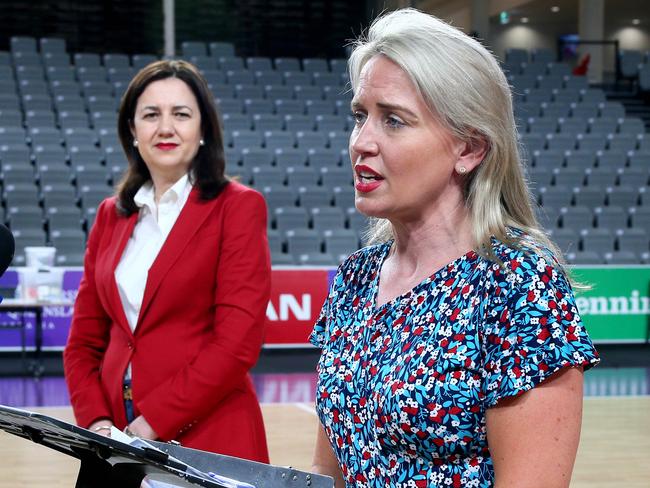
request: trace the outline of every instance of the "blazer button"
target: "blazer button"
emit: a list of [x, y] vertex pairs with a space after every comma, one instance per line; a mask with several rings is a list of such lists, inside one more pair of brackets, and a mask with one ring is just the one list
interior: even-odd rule
[[128, 342], [127, 345], [129, 350], [133, 350], [133, 344], [132, 342]]

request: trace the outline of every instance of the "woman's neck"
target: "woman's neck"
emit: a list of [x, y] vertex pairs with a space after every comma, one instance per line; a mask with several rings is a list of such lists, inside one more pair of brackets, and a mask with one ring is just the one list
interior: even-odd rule
[[152, 181], [154, 192], [154, 200], [157, 206], [161, 197], [175, 184], [185, 175], [185, 173], [181, 174], [173, 173], [175, 174], [163, 175], [152, 175]]
[[428, 274], [471, 250], [475, 246], [471, 227], [469, 210], [462, 204], [446, 212], [439, 212], [432, 216], [421, 220], [406, 222], [392, 221], [394, 243], [390, 256], [393, 263], [397, 264], [402, 273], [406, 275], [427, 273]]

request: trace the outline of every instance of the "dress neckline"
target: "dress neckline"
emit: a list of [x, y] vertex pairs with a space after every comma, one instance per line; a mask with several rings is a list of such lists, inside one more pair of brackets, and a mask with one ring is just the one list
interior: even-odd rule
[[379, 306], [377, 305], [377, 301], [380, 281], [381, 271], [394, 241], [390, 240], [381, 245], [379, 249], [379, 254], [376, 263], [375, 276], [373, 282], [371, 295], [373, 314], [377, 314], [386, 308], [392, 306], [405, 298], [410, 297], [417, 290], [437, 279], [442, 272], [451, 266], [466, 260], [471, 256], [477, 253], [472, 249], [445, 264], [430, 274], [421, 281], [408, 290], [396, 296]]

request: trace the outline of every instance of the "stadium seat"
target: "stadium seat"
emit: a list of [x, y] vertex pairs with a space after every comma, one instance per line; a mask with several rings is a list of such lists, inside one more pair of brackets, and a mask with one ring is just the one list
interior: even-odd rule
[[130, 68], [131, 66], [130, 59], [128, 55], [121, 53], [107, 53], [102, 56], [103, 64], [107, 69], [114, 68]]
[[616, 206], [601, 206], [594, 208], [595, 222], [596, 227], [601, 228], [606, 228], [615, 231], [616, 229], [627, 228], [628, 216], [627, 211], [622, 207]]
[[296, 139], [293, 133], [284, 131], [266, 131], [264, 134], [264, 146], [268, 149], [273, 151], [276, 149], [290, 149], [295, 147]]
[[12, 204], [8, 203], [6, 211], [6, 216], [7, 222], [12, 231], [30, 229], [35, 229], [42, 231], [44, 222], [44, 218], [42, 209], [37, 203], [37, 198], [35, 198], [30, 202]]
[[[293, 92], [294, 98], [301, 100], [318, 100], [324, 103], [328, 104], [323, 106], [331, 107], [328, 109], [333, 110], [333, 108], [329, 102], [322, 100], [323, 96], [322, 90], [319, 86], [305, 85], [297, 85], [293, 87]], [[308, 111], [310, 106], [308, 103], [307, 107]]]
[[275, 150], [275, 158], [276, 166], [283, 168], [302, 166], [306, 165], [308, 154], [306, 150], [302, 148], [279, 148]]
[[301, 207], [304, 207], [310, 209], [318, 207], [329, 207], [332, 203], [332, 190], [327, 187], [314, 185], [310, 186], [303, 186], [298, 188], [299, 203]]
[[35, 53], [37, 50], [37, 41], [35, 37], [27, 36], [11, 36], [9, 40], [10, 49], [12, 53], [21, 52], [30, 52]]
[[359, 234], [365, 232], [368, 228], [369, 223], [369, 219], [365, 216], [359, 212], [353, 207], [347, 208], [347, 220], [348, 222], [347, 227], [355, 231]]
[[325, 266], [330, 267], [338, 264], [335, 257], [328, 253], [318, 253], [308, 253], [300, 254], [297, 256], [294, 255], [294, 261], [297, 257], [297, 260], [300, 265], [307, 266]]
[[267, 237], [269, 248], [272, 254], [277, 253], [283, 253], [283, 239], [280, 232], [274, 229], [267, 229]]
[[275, 69], [282, 72], [287, 71], [296, 71], [298, 72], [302, 70], [300, 64], [299, 60], [297, 58], [283, 57], [279, 57], [274, 59]]
[[343, 210], [337, 207], [314, 207], [310, 209], [310, 213], [312, 221], [312, 226], [314, 230], [321, 232], [334, 229], [343, 229], [345, 224], [345, 216]]
[[578, 251], [579, 235], [575, 230], [562, 228], [563, 229], [549, 229], [548, 232], [551, 239], [563, 253], [574, 252]]
[[282, 168], [266, 166], [257, 166], [252, 168], [252, 180], [255, 187], [260, 188], [267, 186], [280, 186], [284, 185], [286, 178], [285, 170]]
[[591, 251], [596, 252], [602, 255], [606, 252], [611, 252], [615, 250], [614, 248], [615, 238], [613, 232], [609, 229], [598, 228], [590, 229], [582, 228], [580, 232], [581, 249], [584, 251]]
[[636, 206], [638, 201], [638, 193], [637, 189], [631, 186], [613, 186], [606, 189], [607, 197], [607, 205], [612, 206], [618, 206], [626, 208]]
[[132, 65], [134, 69], [139, 70], [158, 59], [155, 55], [151, 54], [132, 54], [131, 59]]
[[309, 219], [308, 214], [305, 208], [292, 206], [293, 207], [278, 207], [274, 209], [273, 215], [276, 229], [282, 234], [285, 234], [287, 231], [295, 229], [308, 229]]
[[90, 209], [94, 209], [106, 198], [111, 195], [112, 191], [110, 186], [98, 184], [94, 185], [83, 185], [78, 187], [78, 195], [80, 198], [82, 207], [86, 212]]
[[562, 228], [569, 229], [573, 229], [577, 231], [586, 228], [591, 228], [593, 223], [592, 210], [583, 206], [574, 206], [572, 207], [563, 207], [560, 211]]
[[249, 71], [255, 71], [272, 70], [273, 68], [271, 58], [263, 57], [249, 57], [245, 59], [246, 63], [246, 66]]
[[41, 53], [50, 53], [65, 54], [67, 50], [66, 42], [65, 39], [56, 37], [41, 37], [38, 41]]
[[549, 186], [540, 188], [539, 192], [540, 198], [540, 203], [545, 206], [547, 205], [559, 208], [570, 206], [573, 196], [571, 188], [565, 185], [557, 185], [555, 186]]
[[650, 166], [643, 167], [634, 166], [630, 167], [622, 167], [617, 170], [619, 186], [634, 186], [638, 187], [647, 185], [649, 181], [649, 172]]
[[333, 187], [333, 193], [334, 201], [335, 205], [343, 209], [355, 206], [355, 194], [354, 189], [350, 186], [342, 186], [340, 187]]
[[317, 149], [325, 149], [328, 143], [328, 139], [327, 135], [321, 132], [307, 131], [300, 131], [296, 133], [296, 138], [298, 147], [308, 150]]
[[266, 200], [269, 211], [271, 215], [275, 208], [296, 206], [296, 195], [294, 189], [281, 185], [267, 185], [269, 186], [262, 187], [261, 190]]
[[266, 148], [254, 147], [246, 147], [241, 150], [241, 164], [245, 167], [251, 169], [254, 167], [270, 167], [274, 160], [274, 153]]
[[574, 265], [591, 265], [602, 264], [604, 261], [602, 256], [598, 252], [590, 251], [574, 251], [566, 253], [566, 257], [567, 263]]
[[47, 220], [50, 233], [55, 230], [66, 230], [70, 229], [77, 230], [82, 230], [82, 226], [83, 220], [81, 214], [80, 208], [72, 205], [67, 206], [53, 207], [48, 208], [45, 215]]
[[629, 251], [639, 255], [649, 251], [649, 238], [647, 229], [639, 228], [620, 228], [616, 230], [616, 237], [617, 247], [619, 251]]
[[77, 186], [106, 184], [109, 180], [109, 175], [106, 166], [102, 165], [100, 161], [94, 158], [103, 156], [103, 153], [97, 151], [96, 153], [86, 152], [73, 153], [71, 160], [74, 176]]
[[[313, 148], [308, 151], [309, 157], [309, 165], [318, 168], [328, 167], [332, 169], [336, 169], [333, 167], [339, 166], [341, 162], [341, 151], [336, 149], [322, 148]], [[346, 171], [351, 175], [351, 171]]]
[[612, 167], [599, 167], [595, 168], [586, 168], [586, 178], [588, 186], [593, 186], [606, 187], [613, 186], [616, 182], [618, 174], [616, 170]]
[[296, 114], [288, 114], [283, 116], [285, 123], [285, 130], [297, 133], [300, 132], [312, 132], [314, 129], [314, 117], [310, 115]]
[[627, 78], [634, 78], [638, 77], [639, 69], [643, 62], [643, 55], [641, 51], [635, 50], [621, 50], [619, 56], [621, 75]]
[[332, 255], [340, 262], [358, 249], [359, 249], [359, 242], [357, 234], [355, 230], [338, 228], [338, 229], [324, 230], [323, 235], [326, 252]]
[[553, 169], [554, 180], [557, 184], [566, 185], [570, 187], [579, 187], [584, 185], [585, 181], [585, 171], [581, 168], [562, 167]]
[[38, 171], [37, 178], [41, 187], [42, 188], [51, 185], [62, 185], [60, 184], [70, 185], [72, 180], [72, 175], [70, 171], [70, 168], [64, 165], [47, 165], [43, 164], [38, 167]]
[[282, 131], [284, 128], [284, 121], [281, 115], [274, 114], [253, 114], [253, 125], [255, 130], [263, 132], [270, 131]]
[[316, 168], [300, 166], [298, 167], [288, 167], [286, 170], [287, 184], [293, 188], [297, 188], [301, 186], [305, 186], [316, 185], [318, 181], [319, 175], [315, 169]]
[[294, 229], [286, 232], [286, 239], [288, 252], [294, 256], [298, 256], [302, 254], [316, 254], [321, 253], [321, 239], [317, 231], [310, 229]]
[[235, 50], [233, 44], [229, 42], [210, 42], [208, 45], [210, 55], [217, 58], [222, 57], [231, 57], [235, 56]]
[[632, 265], [639, 264], [640, 260], [639, 256], [635, 253], [630, 251], [615, 251], [613, 252], [608, 252], [603, 254], [604, 262], [609, 265]]
[[327, 60], [323, 58], [306, 58], [302, 60], [303, 70], [307, 72], [329, 72], [329, 66]]
[[629, 214], [631, 227], [635, 228], [646, 229], [650, 229], [650, 207], [633, 207], [629, 209]]
[[627, 152], [635, 150], [637, 147], [638, 138], [637, 134], [629, 133], [621, 133], [617, 134], [610, 134], [608, 137], [608, 150], [612, 152], [616, 151], [617, 152], [627, 153]]
[[604, 205], [605, 203], [605, 187], [602, 187], [594, 185], [590, 185], [586, 187], [578, 187], [573, 189], [573, 198], [575, 206], [585, 206], [588, 208], [592, 208]]
[[351, 187], [353, 180], [352, 171], [348, 168], [335, 167], [331, 166], [324, 166], [320, 167], [321, 181], [323, 186], [330, 188], [339, 187]]
[[33, 185], [35, 180], [35, 175], [33, 167], [30, 165], [15, 165], [8, 163], [6, 164], [2, 164], [2, 181], [4, 185]]

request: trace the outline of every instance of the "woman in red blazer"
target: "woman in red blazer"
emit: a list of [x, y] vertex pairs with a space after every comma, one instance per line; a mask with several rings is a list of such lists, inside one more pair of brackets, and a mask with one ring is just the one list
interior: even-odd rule
[[[77, 422], [82, 426], [107, 435], [112, 425], [145, 438], [178, 441], [185, 446], [265, 462], [269, 461], [261, 412], [248, 372], [258, 358], [262, 342], [266, 308], [270, 292], [270, 262], [266, 234], [266, 206], [261, 194], [225, 178], [221, 129], [207, 84], [192, 65], [181, 61], [161, 61], [144, 68], [131, 83], [123, 98], [118, 121], [120, 138], [130, 163], [117, 195], [101, 203], [88, 241], [83, 276], [75, 305], [70, 334], [64, 354], [65, 373]], [[146, 225], [169, 225], [168, 210], [177, 211], [176, 221], [160, 235], [148, 231]], [[142, 285], [140, 294], [129, 291], [140, 277]], [[152, 199], [148, 205], [142, 204], [147, 195]], [[159, 239], [158, 247], [152, 245], [151, 239]]]

